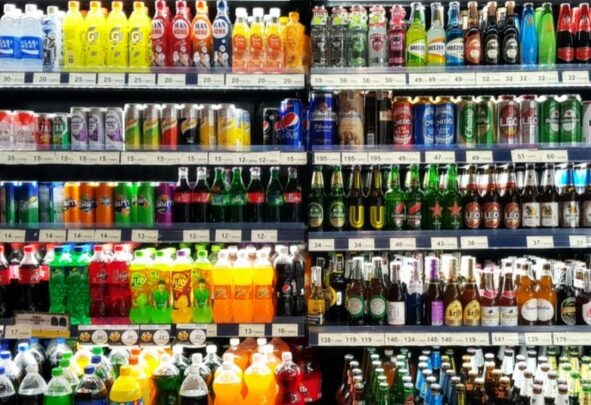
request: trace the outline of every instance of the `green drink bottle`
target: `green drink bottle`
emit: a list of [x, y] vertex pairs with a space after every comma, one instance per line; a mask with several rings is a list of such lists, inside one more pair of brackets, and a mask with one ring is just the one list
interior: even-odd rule
[[406, 34], [406, 65], [411, 67], [424, 66], [426, 65], [427, 53], [427, 33], [425, 25], [425, 14], [423, 4], [416, 2], [411, 4], [411, 15], [410, 20], [411, 22]]

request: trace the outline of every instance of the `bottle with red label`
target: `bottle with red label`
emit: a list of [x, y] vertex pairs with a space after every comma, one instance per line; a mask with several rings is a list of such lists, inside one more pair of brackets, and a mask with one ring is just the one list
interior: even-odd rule
[[579, 16], [576, 28], [575, 41], [575, 58], [578, 63], [589, 63], [591, 60], [591, 22], [589, 12], [589, 3], [581, 3], [579, 6]]
[[193, 62], [195, 66], [203, 68], [209, 68], [212, 66], [213, 52], [213, 39], [211, 22], [210, 22], [208, 14], [208, 8], [205, 0], [197, 0], [196, 7], [196, 14], [191, 26], [191, 34], [193, 49]]
[[109, 279], [109, 275], [107, 271], [108, 257], [102, 245], [95, 245], [93, 249], [94, 253], [88, 268], [89, 274], [90, 306], [90, 318], [103, 318], [107, 316], [107, 307], [106, 302]]
[[10, 274], [9, 265], [4, 252], [4, 246], [0, 244], [0, 318], [6, 318], [12, 316], [12, 302], [10, 299]]
[[197, 179], [192, 191], [191, 208], [191, 222], [199, 223], [208, 221], [210, 198], [210, 188], [207, 179], [207, 169], [204, 167], [197, 167]]
[[302, 222], [302, 192], [300, 184], [299, 184], [297, 168], [293, 167], [288, 167], [288, 180], [283, 192], [283, 198], [284, 202], [283, 209], [283, 220], [287, 222]]
[[165, 0], [156, 0], [155, 5], [155, 14], [152, 20], [152, 25], [151, 38], [152, 44], [153, 66], [171, 66], [172, 64], [170, 48], [171, 48], [171, 38], [172, 34], [171, 29], [171, 23], [167, 6]]
[[560, 7], [557, 32], [557, 63], [573, 63], [575, 51], [574, 44], [572, 13], [571, 6], [567, 3], [563, 3]]
[[176, 3], [176, 14], [172, 20], [171, 35], [170, 59], [173, 66], [192, 66], [192, 44], [191, 31], [190, 10], [187, 6], [186, 1], [182, 0], [178, 0]]
[[468, 229], [476, 229], [480, 228], [482, 216], [481, 199], [480, 195], [478, 191], [478, 186], [476, 180], [476, 167], [472, 164], [468, 171], [468, 182], [466, 192], [464, 199], [464, 226]]
[[18, 286], [18, 309], [23, 311], [32, 312], [43, 310], [38, 306], [38, 300], [36, 296], [37, 290], [37, 286], [39, 283], [39, 263], [35, 257], [35, 251], [33, 246], [24, 246], [24, 255], [19, 265]]
[[261, 171], [260, 167], [252, 167], [250, 170], [250, 181], [247, 188], [247, 203], [245, 208], [244, 219], [247, 222], [255, 222], [259, 223], [264, 221], [265, 199], [265, 189], [261, 180]]
[[297, 346], [296, 348], [299, 352], [297, 359], [297, 364], [302, 370], [302, 383], [300, 391], [306, 404], [319, 404], [322, 398], [322, 376], [316, 355], [315, 350], [310, 347]]
[[292, 352], [283, 352], [281, 356], [283, 362], [275, 369], [275, 379], [279, 387], [279, 391], [276, 398], [275, 405], [304, 405], [304, 399], [300, 393], [300, 387], [302, 380], [302, 372], [299, 366], [292, 361]]
[[192, 189], [189, 183], [188, 174], [188, 167], [179, 167], [178, 172], [178, 179], [174, 194], [173, 217], [173, 221], [176, 223], [187, 223], [191, 222], [192, 202], [194, 198]]
[[10, 301], [13, 305], [13, 309], [18, 307], [19, 271], [20, 263], [23, 257], [23, 245], [18, 243], [12, 243], [10, 246], [11, 252], [8, 257], [9, 279], [9, 293], [8, 293]]
[[131, 302], [131, 294], [129, 282], [129, 268], [132, 256], [124, 245], [117, 245], [114, 249], [114, 255], [112, 260], [108, 262], [106, 266], [109, 277], [106, 297], [105, 302], [107, 309], [107, 317], [117, 317], [128, 318]]
[[404, 66], [405, 44], [405, 31], [404, 18], [406, 13], [403, 6], [399, 5], [394, 5], [391, 10], [391, 17], [388, 35], [389, 50], [388, 65], [391, 66]]

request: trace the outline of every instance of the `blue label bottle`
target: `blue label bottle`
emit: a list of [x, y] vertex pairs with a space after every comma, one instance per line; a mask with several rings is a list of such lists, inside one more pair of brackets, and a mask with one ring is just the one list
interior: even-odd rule
[[448, 25], [446, 31], [446, 66], [460, 66], [464, 65], [464, 40], [463, 33], [460, 22], [460, 4], [456, 1], [450, 2], [448, 13]]

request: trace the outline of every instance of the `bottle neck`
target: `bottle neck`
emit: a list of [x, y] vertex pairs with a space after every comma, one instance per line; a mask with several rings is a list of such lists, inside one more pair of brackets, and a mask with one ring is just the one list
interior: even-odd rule
[[393, 166], [390, 172], [389, 181], [389, 185], [391, 189], [399, 189], [400, 187], [400, 181], [399, 170], [397, 166]]
[[320, 190], [324, 190], [324, 185], [323, 176], [321, 171], [315, 171], [312, 178], [312, 184], [311, 188], [313, 189]]

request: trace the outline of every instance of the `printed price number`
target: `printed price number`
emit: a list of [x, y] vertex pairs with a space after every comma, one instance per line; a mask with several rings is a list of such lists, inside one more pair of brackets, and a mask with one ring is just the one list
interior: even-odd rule
[[10, 229], [3, 229], [5, 230], [0, 230], [0, 241], [9, 243], [12, 242], [25, 242], [26, 235], [26, 231], [24, 230]]
[[538, 153], [540, 157], [540, 161], [549, 162], [561, 162], [568, 161], [568, 150], [540, 150]]
[[30, 339], [32, 335], [32, 325], [26, 325], [20, 324], [22, 325], [9, 325], [5, 326], [4, 333], [4, 339], [16, 339], [18, 340], [23, 339]]
[[25, 81], [25, 75], [24, 73], [16, 72], [8, 72], [4, 73], [0, 73], [0, 85], [23, 85]]
[[473, 85], [476, 81], [476, 77], [474, 73], [448, 73], [445, 78], [448, 85], [456, 86], [459, 85]]
[[210, 232], [207, 228], [203, 230], [183, 230], [183, 242], [209, 242], [210, 236]]
[[426, 163], [455, 163], [456, 159], [455, 152], [451, 151], [429, 151], [425, 153], [425, 159]]
[[33, 78], [33, 85], [41, 85], [43, 86], [48, 85], [59, 85], [61, 82], [61, 77], [60, 73], [34, 73]]
[[301, 87], [305, 86], [305, 76], [302, 74], [273, 74], [265, 76], [268, 86], [289, 87]]
[[367, 153], [359, 152], [345, 152], [341, 153], [341, 161], [343, 164], [354, 165], [363, 165], [368, 163], [368, 155]]
[[284, 323], [286, 324], [278, 323], [273, 323], [272, 326], [272, 336], [277, 337], [297, 337], [299, 329], [298, 328], [298, 324], [294, 324]]
[[314, 164], [328, 165], [339, 164], [341, 163], [341, 157], [340, 153], [329, 152], [329, 153], [320, 152], [316, 152], [315, 154], [314, 152]]
[[208, 161], [208, 154], [205, 152], [201, 153], [184, 153], [178, 154], [177, 159], [179, 164], [187, 165], [196, 164], [200, 164], [205, 165]]
[[286, 164], [295, 165], [306, 165], [307, 163], [307, 154], [304, 152], [299, 152], [291, 153], [293, 152], [284, 153], [286, 152], [281, 152], [280, 159], [282, 161], [288, 163]]
[[242, 231], [240, 230], [216, 230], [215, 233], [215, 241], [218, 242], [224, 242], [237, 243], [242, 241]]
[[265, 324], [239, 324], [239, 336], [244, 337], [265, 337]]
[[310, 239], [309, 242], [309, 247], [310, 251], [333, 251], [335, 248], [335, 243], [334, 239]]
[[432, 334], [426, 335], [424, 336], [425, 342], [424, 344], [433, 345], [448, 345], [452, 344], [453, 340], [454, 340], [451, 334], [444, 334], [438, 333], [440, 334]]
[[458, 247], [458, 242], [456, 237], [432, 237], [431, 240], [431, 248], [434, 249], [457, 249]]
[[392, 152], [385, 155], [385, 158], [389, 160], [392, 159], [391, 161], [386, 161], [383, 163], [398, 164], [416, 164], [421, 163], [421, 152]]
[[518, 333], [492, 333], [491, 336], [492, 344], [494, 345], [503, 346], [507, 345], [508, 346], [515, 346], [519, 345], [519, 337]]
[[134, 86], [154, 86], [156, 83], [156, 74], [144, 73], [138, 74], [130, 73], [128, 76], [128, 84]]
[[569, 238], [569, 246], [572, 248], [583, 248], [587, 247], [589, 243], [587, 237], [588, 236], [580, 235], [570, 235]]
[[386, 333], [384, 339], [386, 345], [407, 346], [418, 346], [425, 345], [426, 343], [425, 335], [418, 334], [414, 333]]
[[540, 84], [553, 84], [559, 82], [558, 77], [558, 71], [547, 71], [545, 72], [538, 72], [534, 74], [530, 74], [526, 75], [527, 77], [526, 81], [529, 83]]
[[97, 83], [102, 86], [120, 86], [125, 85], [125, 73], [99, 73]]
[[552, 333], [524, 333], [524, 337], [526, 345], [539, 346], [539, 345], [544, 346], [552, 344]]
[[67, 230], [45, 229], [39, 229], [39, 242], [65, 242], [66, 238]]
[[540, 155], [538, 150], [532, 149], [517, 149], [511, 151], [511, 158], [513, 162], [520, 163], [527, 163], [536, 162], [540, 160]]
[[158, 242], [159, 232], [156, 230], [136, 229], [132, 230], [131, 239], [132, 242], [149, 243], [154, 243]]
[[251, 242], [273, 243], [277, 242], [278, 238], [278, 230], [251, 230]]
[[375, 250], [375, 240], [372, 238], [356, 238], [352, 239], [349, 239], [348, 244], [348, 249], [351, 250], [360, 251], [364, 251]]
[[529, 80], [533, 80], [527, 78], [532, 74], [528, 74], [516, 72], [505, 72], [504, 75], [504, 81], [509, 84], [520, 84], [529, 82], [527, 81]]
[[258, 87], [266, 85], [266, 80], [265, 76], [261, 75], [237, 74], [227, 74], [226, 77], [225, 84], [228, 86], [236, 86], [241, 87], [239, 86], [252, 87]]
[[70, 73], [68, 80], [69, 85], [96, 85], [97, 76], [95, 73]]
[[232, 153], [209, 153], [209, 164], [221, 164], [225, 165], [236, 164], [246, 164], [247, 160], [244, 154]]
[[462, 249], [487, 249], [489, 245], [488, 244], [488, 237], [484, 236], [472, 236], [466, 237], [462, 236], [461, 239], [461, 245]]
[[591, 333], [587, 332], [553, 332], [553, 345], [587, 345], [591, 337]]
[[281, 158], [281, 153], [277, 151], [271, 152], [249, 153], [246, 156], [247, 162], [251, 162], [255, 164], [266, 165], [271, 165], [280, 164]]
[[185, 86], [186, 82], [186, 76], [183, 74], [158, 74], [157, 80], [158, 86]]
[[562, 83], [571, 84], [584, 84], [589, 83], [589, 72], [585, 70], [579, 71], [564, 71], [562, 74]]
[[121, 242], [121, 230], [115, 229], [95, 229], [94, 240], [96, 242], [108, 243], [115, 242]]
[[486, 346], [490, 344], [489, 337], [488, 333], [455, 333], [451, 335], [453, 339], [454, 345], [463, 346], [474, 346], [472, 345], [481, 346]]
[[572, 340], [569, 335], [571, 335], [568, 333], [554, 333], [552, 334], [553, 340], [553, 344], [556, 345], [562, 345], [575, 344]]
[[323, 333], [319, 333], [318, 336], [318, 342], [319, 346], [341, 346], [345, 345], [344, 340], [344, 334]]
[[436, 74], [409, 74], [409, 78], [408, 80], [410, 85], [420, 86], [425, 85], [433, 85], [437, 84], [438, 79], [438, 75]]
[[95, 235], [95, 231], [93, 230], [68, 230], [67, 234], [67, 238], [68, 242], [90, 242], [94, 241]]
[[493, 152], [491, 151], [467, 151], [466, 154], [466, 162], [469, 163], [489, 163], [494, 161], [493, 156]]
[[77, 156], [78, 155], [72, 152], [55, 152], [54, 156], [55, 156], [56, 161], [57, 161], [62, 164], [70, 164], [78, 162], [75, 160]]
[[415, 250], [416, 248], [416, 238], [390, 238], [390, 250]]
[[369, 80], [372, 87], [376, 89], [381, 88], [385, 88], [389, 89], [393, 86], [402, 85], [406, 85], [406, 76], [403, 74], [375, 74], [369, 76]]
[[530, 248], [535, 248], [539, 249], [546, 248], [554, 248], [554, 241], [552, 236], [528, 236], [526, 237], [527, 247]]
[[198, 74], [197, 79], [197, 87], [207, 87], [214, 86], [216, 87], [225, 85], [225, 76], [222, 74]]

